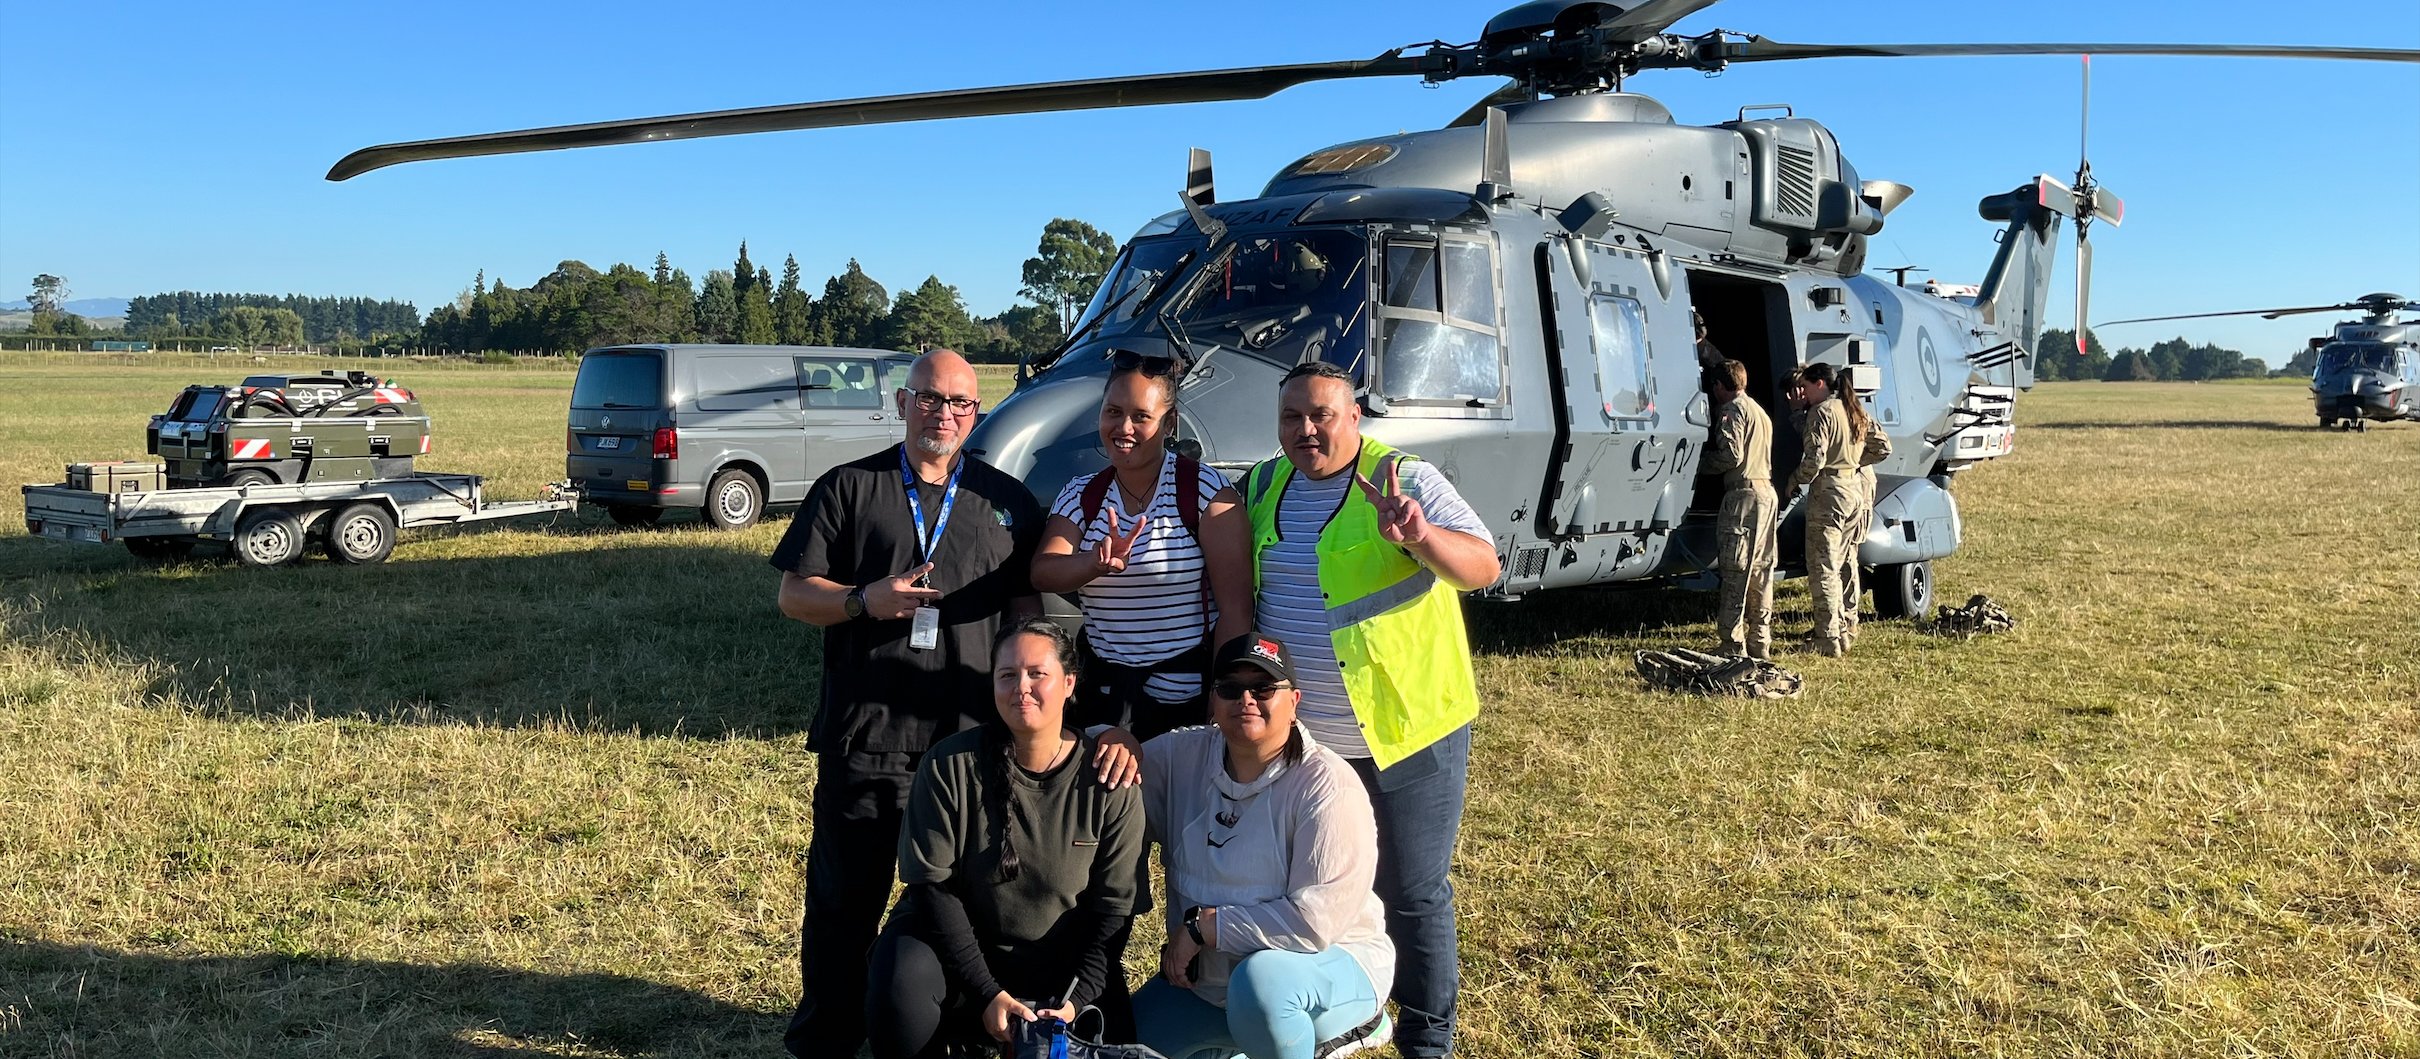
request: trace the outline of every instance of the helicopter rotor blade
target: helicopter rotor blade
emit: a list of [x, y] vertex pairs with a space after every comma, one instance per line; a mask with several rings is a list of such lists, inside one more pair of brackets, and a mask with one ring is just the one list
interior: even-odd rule
[[2091, 244], [2079, 228], [2077, 244], [2074, 339], [2076, 344], [2076, 353], [2080, 356], [2087, 356], [2088, 316], [2092, 262]]
[[1711, 6], [1719, 0], [1648, 0], [1599, 25], [1599, 29], [1614, 39], [1635, 40], [1661, 33], [1665, 28], [1698, 11]]
[[1478, 101], [1448, 124], [1449, 128], [1467, 127], [1482, 124], [1490, 107], [1501, 107], [1512, 103], [1529, 101], [1531, 94], [1518, 80], [1507, 82]]
[[2403, 49], [2312, 46], [2129, 43], [1981, 43], [1959, 44], [1803, 44], [1782, 42], [1752, 35], [1740, 40], [1708, 40], [1693, 50], [1696, 55], [1675, 58], [1672, 65], [1850, 57], [1926, 57], [2095, 54], [2317, 59], [2405, 62], [2420, 62], [2420, 49]]
[[2263, 309], [2184, 314], [2143, 318], [2133, 318], [2114, 321], [2105, 321], [2095, 326], [2108, 327], [2126, 324], [2221, 317], [2256, 315], [2271, 319], [2303, 313], [2341, 311], [2355, 307], [2348, 305], [2328, 305], [2277, 309]]
[[1372, 59], [1107, 78], [916, 93], [641, 118], [387, 144], [358, 150], [342, 158], [326, 176], [338, 182], [375, 169], [405, 162], [728, 135], [953, 118], [1264, 98], [1290, 87], [1322, 80], [1453, 73], [1447, 56], [1409, 56], [1391, 52]]

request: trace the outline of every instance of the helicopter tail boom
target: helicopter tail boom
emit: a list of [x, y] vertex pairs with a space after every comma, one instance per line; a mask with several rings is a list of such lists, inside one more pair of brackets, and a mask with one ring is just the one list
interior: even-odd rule
[[2013, 190], [1983, 199], [1978, 207], [1983, 219], [2004, 222], [2007, 226], [1976, 299], [1986, 325], [1995, 330], [2002, 341], [2012, 342], [2024, 352], [2007, 363], [2007, 378], [1990, 380], [2003, 385], [2031, 387], [2037, 340], [2045, 320], [2057, 237], [2062, 220], [2074, 210], [2075, 196], [2066, 185], [2044, 174]]

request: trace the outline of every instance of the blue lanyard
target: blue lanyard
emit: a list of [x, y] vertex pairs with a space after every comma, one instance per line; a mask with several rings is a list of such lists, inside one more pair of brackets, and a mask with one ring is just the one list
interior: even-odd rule
[[900, 450], [900, 467], [903, 485], [914, 522], [916, 537], [919, 548], [919, 562], [930, 562], [950, 519], [965, 461], [961, 458], [953, 468], [947, 484], [938, 514], [928, 537], [918, 489], [919, 482], [912, 469], [903, 444]]

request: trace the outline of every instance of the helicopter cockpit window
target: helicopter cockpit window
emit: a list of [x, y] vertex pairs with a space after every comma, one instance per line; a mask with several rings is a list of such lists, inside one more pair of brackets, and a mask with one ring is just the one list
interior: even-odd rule
[[1332, 360], [1349, 366], [1361, 349], [1366, 307], [1366, 241], [1357, 231], [1308, 229], [1270, 235], [1246, 235], [1200, 267], [1172, 314], [1190, 341], [1234, 348], [1289, 364], [1311, 359]]
[[1503, 366], [1491, 248], [1482, 241], [1395, 234], [1385, 242], [1379, 383], [1386, 401], [1491, 405], [1501, 402]]
[[1646, 353], [1646, 321], [1644, 307], [1634, 298], [1599, 293], [1591, 298], [1591, 319], [1604, 414], [1613, 419], [1640, 418], [1653, 412]]
[[2358, 367], [2364, 370], [2391, 373], [2395, 371], [2394, 355], [2385, 346], [2371, 346], [2363, 349], [2359, 354]]
[[1113, 325], [1132, 318], [1140, 311], [1152, 288], [1158, 285], [1171, 268], [1178, 267], [1187, 253], [1200, 245], [1193, 239], [1138, 239], [1121, 252], [1070, 333], [1079, 332], [1093, 325], [1095, 317], [1107, 314], [1109, 318], [1099, 322], [1104, 326]]

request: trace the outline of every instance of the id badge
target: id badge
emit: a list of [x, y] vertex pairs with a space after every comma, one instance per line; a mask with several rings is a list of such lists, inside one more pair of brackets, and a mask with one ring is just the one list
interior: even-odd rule
[[926, 605], [916, 608], [911, 615], [912, 622], [909, 647], [919, 650], [932, 650], [938, 647], [940, 627], [940, 616], [937, 606]]

